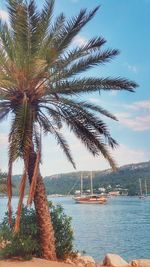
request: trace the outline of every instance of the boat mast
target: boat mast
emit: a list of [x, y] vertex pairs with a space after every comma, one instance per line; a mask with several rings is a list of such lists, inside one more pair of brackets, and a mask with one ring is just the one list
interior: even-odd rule
[[81, 171], [80, 182], [80, 194], [82, 197], [83, 191], [83, 173]]
[[145, 178], [145, 193], [147, 196], [147, 183]]
[[140, 195], [142, 196], [142, 188], [141, 179], [139, 178], [140, 191]]
[[91, 195], [93, 195], [93, 174], [91, 170], [90, 179], [91, 191]]

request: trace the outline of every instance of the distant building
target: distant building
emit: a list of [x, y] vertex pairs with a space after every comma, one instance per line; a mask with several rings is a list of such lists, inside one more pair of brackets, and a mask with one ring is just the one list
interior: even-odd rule
[[92, 191], [89, 189], [87, 190], [85, 191], [89, 193]]
[[103, 187], [97, 189], [101, 192], [106, 192], [106, 189]]
[[125, 196], [129, 195], [128, 194], [128, 189], [123, 189], [121, 190], [120, 191], [120, 195]]
[[76, 190], [75, 193], [76, 194], [80, 194], [80, 190]]

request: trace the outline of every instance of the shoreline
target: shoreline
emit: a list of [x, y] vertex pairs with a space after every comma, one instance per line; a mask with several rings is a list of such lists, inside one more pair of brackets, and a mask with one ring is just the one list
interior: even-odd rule
[[95, 262], [95, 261], [92, 257], [88, 256], [81, 256], [79, 253], [76, 258], [69, 258], [64, 261], [52, 261], [44, 259], [37, 258], [33, 258], [30, 260], [23, 260], [18, 258], [14, 258], [5, 260], [0, 260], [0, 267], [74, 267], [72, 266], [81, 267], [150, 267], [150, 259], [140, 259], [132, 260], [131, 262], [127, 262], [117, 254], [106, 254], [102, 262]]

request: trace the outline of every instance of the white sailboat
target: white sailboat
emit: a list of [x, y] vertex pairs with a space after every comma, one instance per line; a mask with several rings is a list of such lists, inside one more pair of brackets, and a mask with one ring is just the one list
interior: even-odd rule
[[143, 193], [142, 188], [142, 186], [141, 179], [139, 179], [140, 190], [140, 194], [139, 198], [142, 199], [150, 199], [150, 193], [149, 195], [147, 189], [147, 185], [146, 178], [144, 183], [145, 189], [145, 193]]
[[79, 197], [75, 197], [74, 199], [76, 203], [81, 204], [105, 204], [107, 202], [107, 198], [103, 196], [95, 194], [93, 194], [93, 174], [91, 170], [90, 179], [90, 195], [84, 195], [83, 192], [83, 173], [81, 173], [80, 182], [80, 195]]
[[140, 193], [139, 198], [142, 199], [144, 199], [144, 196], [142, 190], [142, 183], [140, 178], [139, 177], [139, 181]]
[[150, 199], [150, 194], [148, 194], [147, 186], [147, 182], [145, 178], [145, 191], [144, 198], [146, 199]]

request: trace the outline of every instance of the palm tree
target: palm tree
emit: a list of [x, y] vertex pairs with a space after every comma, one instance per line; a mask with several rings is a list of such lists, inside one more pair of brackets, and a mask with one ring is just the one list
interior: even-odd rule
[[86, 44], [76, 47], [71, 43], [80, 31], [95, 15], [99, 7], [89, 12], [85, 9], [81, 10], [79, 14], [67, 20], [62, 12], [54, 21], [53, 16], [54, 0], [46, 0], [44, 5], [42, 11], [38, 11], [34, 0], [6, 0], [9, 16], [9, 23], [0, 23], [0, 120], [6, 119], [8, 115], [11, 116], [11, 127], [9, 137], [8, 198], [9, 215], [11, 215], [12, 180], [11, 182], [13, 164], [16, 159], [21, 158], [24, 164], [24, 172], [21, 180], [19, 201], [15, 229], [16, 233], [19, 229], [20, 217], [26, 179], [29, 179], [30, 185], [28, 200], [28, 205], [34, 201], [40, 232], [42, 251], [43, 249], [43, 257], [50, 259], [56, 259], [54, 240], [54, 236], [43, 180], [40, 173], [41, 145], [42, 134], [53, 134], [69, 161], [75, 166], [68, 144], [61, 132], [62, 125], [66, 124], [69, 128], [94, 156], [103, 155], [113, 169], [115, 169], [116, 165], [109, 151], [109, 147], [113, 148], [118, 144], [111, 136], [106, 124], [102, 121], [102, 116], [106, 116], [116, 121], [116, 117], [101, 107], [84, 101], [80, 101], [78, 97], [84, 94], [104, 90], [125, 90], [133, 92], [137, 85], [136, 83], [125, 78], [95, 77], [91, 77], [83, 76], [83, 73], [95, 66], [106, 63], [120, 53], [115, 49], [101, 49], [106, 42], [104, 38], [98, 37], [90, 39]]

